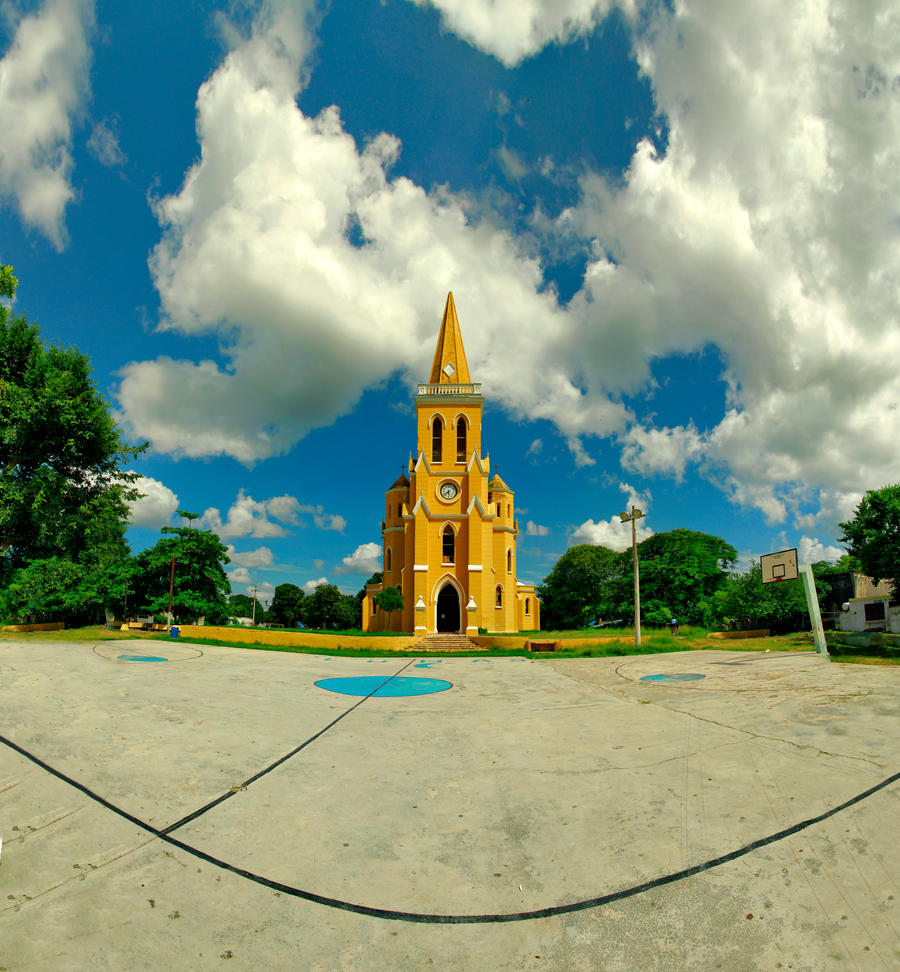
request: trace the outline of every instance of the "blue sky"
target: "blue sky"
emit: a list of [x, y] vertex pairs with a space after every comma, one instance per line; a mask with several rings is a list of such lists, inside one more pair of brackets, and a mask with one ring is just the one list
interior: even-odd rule
[[538, 583], [572, 542], [628, 543], [616, 514], [631, 501], [643, 506], [645, 533], [686, 527], [723, 536], [747, 559], [792, 545], [806, 561], [839, 557], [837, 522], [850, 516], [863, 491], [900, 480], [897, 282], [900, 270], [900, 18], [896, 4], [803, 0], [741, 4], [628, 0], [361, 0], [116, 4], [86, 0], [0, 4], [0, 257], [21, 279], [16, 306], [38, 320], [48, 340], [81, 346], [130, 440], [152, 444], [137, 464], [147, 496], [135, 508], [129, 538], [135, 551], [153, 543], [179, 507], [196, 512], [233, 547], [233, 588], [328, 580], [355, 592], [378, 563], [383, 495], [414, 447], [413, 384], [427, 376], [446, 293], [453, 289], [473, 378], [484, 383], [484, 449], [517, 496], [521, 578]]

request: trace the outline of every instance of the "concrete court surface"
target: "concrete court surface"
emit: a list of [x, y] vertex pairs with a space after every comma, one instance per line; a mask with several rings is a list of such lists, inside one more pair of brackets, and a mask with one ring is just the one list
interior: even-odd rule
[[[605, 659], [347, 659], [155, 641], [69, 644], [0, 642], [0, 969], [254, 969], [611, 969], [895, 969], [900, 961], [898, 890], [900, 870], [900, 670], [829, 663], [814, 654], [765, 654], [719, 650]], [[315, 686], [321, 678], [376, 676], [388, 686], [408, 677], [443, 679], [453, 687], [435, 694], [388, 698], [342, 695]], [[648, 683], [643, 676], [687, 674], [703, 679]]]

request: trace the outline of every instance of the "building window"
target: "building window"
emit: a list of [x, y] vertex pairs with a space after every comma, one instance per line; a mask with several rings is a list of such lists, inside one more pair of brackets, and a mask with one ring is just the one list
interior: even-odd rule
[[884, 601], [877, 601], [864, 604], [865, 618], [865, 622], [884, 621], [886, 616], [885, 609], [885, 605]]
[[511, 573], [512, 562], [511, 553], [511, 548], [507, 550], [507, 573]]
[[525, 601], [525, 615], [530, 615], [530, 598], [526, 598]]
[[510, 519], [511, 517], [511, 504], [508, 504], [507, 510], [507, 514]]
[[402, 518], [402, 504], [398, 504], [398, 512], [397, 514], [399, 518]]
[[386, 552], [386, 572], [390, 574], [391, 568], [391, 550], [389, 547]]
[[457, 421], [457, 451], [456, 462], [465, 462], [467, 451], [467, 424], [465, 418], [459, 417]]
[[498, 502], [496, 505], [497, 517], [501, 517], [501, 503]]
[[495, 597], [495, 603], [497, 608], [502, 608], [502, 600], [503, 594], [502, 587], [498, 585], [496, 588]]
[[437, 417], [433, 420], [432, 431], [432, 462], [439, 463], [442, 457], [442, 442], [443, 424], [441, 418]]
[[452, 565], [455, 561], [455, 534], [451, 526], [447, 525], [444, 530], [442, 536], [442, 554], [443, 563]]

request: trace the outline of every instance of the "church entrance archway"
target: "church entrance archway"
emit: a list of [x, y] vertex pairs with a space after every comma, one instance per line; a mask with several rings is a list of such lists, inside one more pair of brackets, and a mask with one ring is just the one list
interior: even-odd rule
[[460, 629], [460, 602], [459, 595], [455, 587], [448, 582], [440, 592], [437, 599], [437, 622], [436, 629], [438, 633], [458, 633]]

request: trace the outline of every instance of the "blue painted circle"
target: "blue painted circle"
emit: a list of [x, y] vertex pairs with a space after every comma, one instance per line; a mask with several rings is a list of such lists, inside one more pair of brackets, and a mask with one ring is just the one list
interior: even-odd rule
[[420, 696], [444, 691], [452, 687], [452, 683], [445, 680], [415, 677], [397, 677], [388, 681], [382, 676], [361, 676], [357, 677], [341, 677], [321, 679], [314, 683], [317, 687], [336, 693], [354, 696], [371, 696], [375, 698]]
[[168, 660], [166, 657], [152, 656], [130, 655], [124, 654], [117, 657], [121, 660], [149, 662], [163, 662]]
[[673, 682], [692, 681], [702, 679], [706, 677], [705, 675], [696, 673], [673, 673], [669, 674], [660, 674], [648, 675], [641, 678], [642, 681], [659, 682]]

